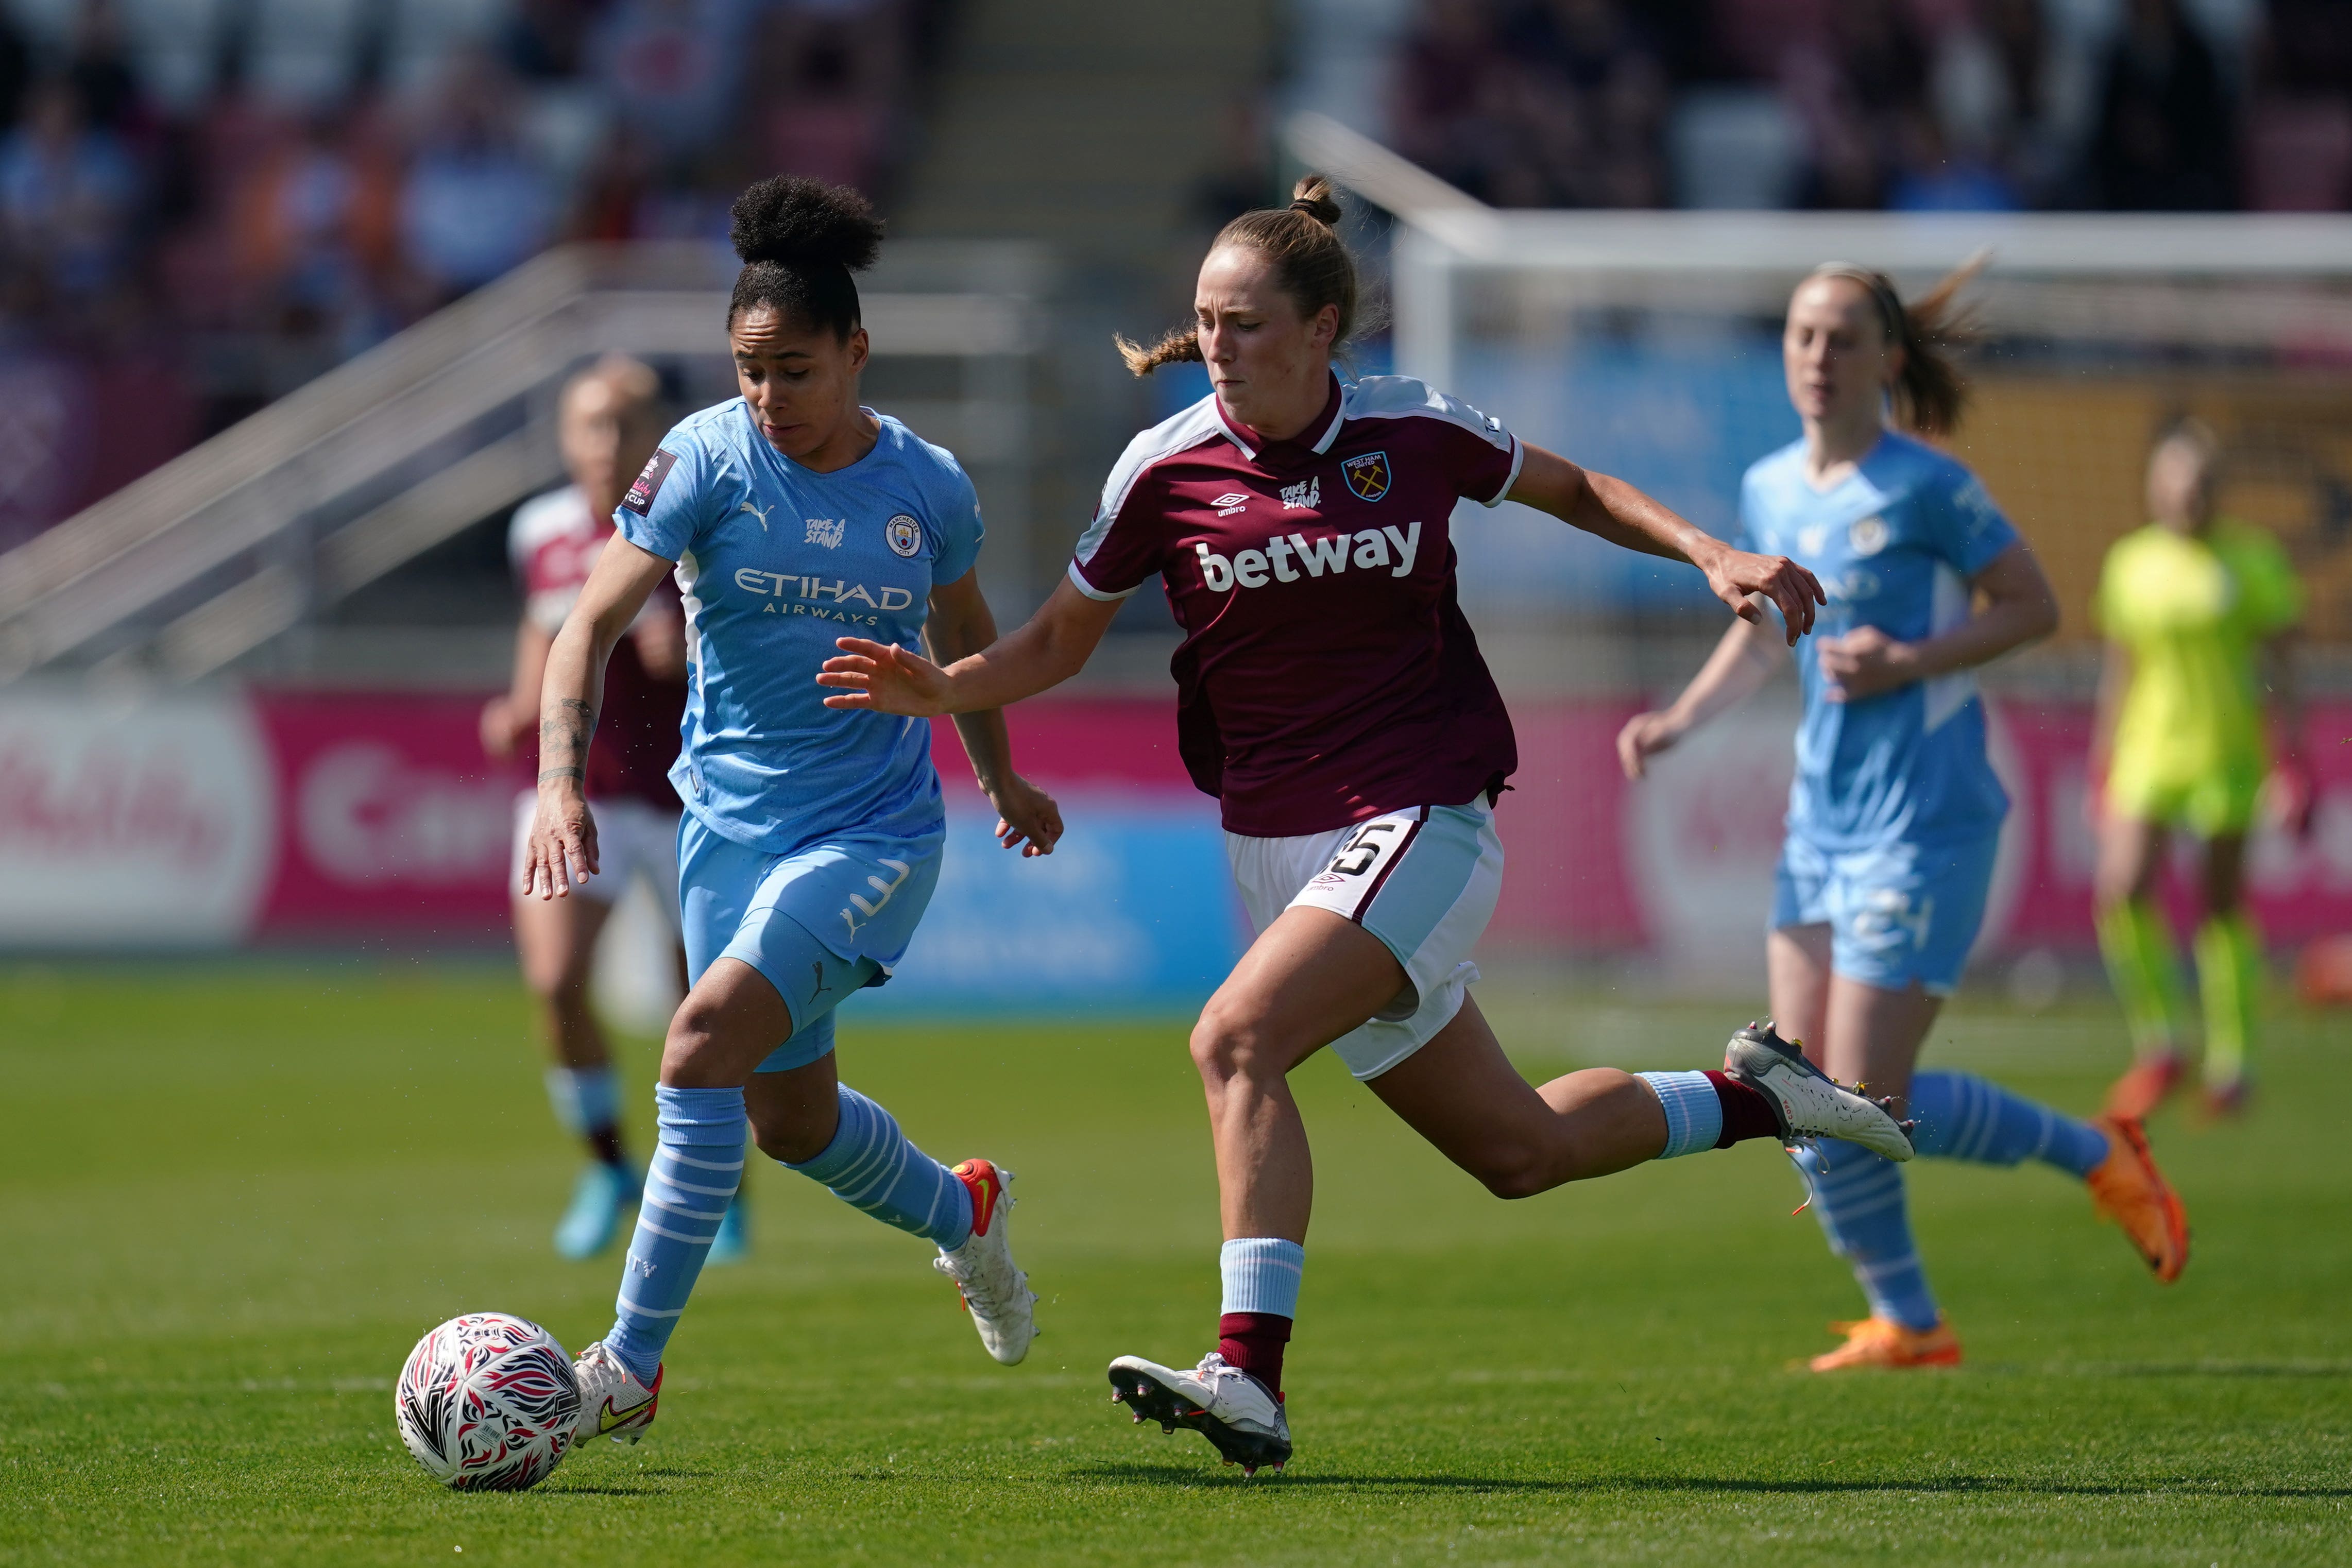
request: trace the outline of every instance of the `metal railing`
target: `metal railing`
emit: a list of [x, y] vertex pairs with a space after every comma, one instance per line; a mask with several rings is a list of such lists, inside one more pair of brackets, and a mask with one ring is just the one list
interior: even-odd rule
[[[668, 244], [559, 247], [397, 335], [0, 557], [0, 684], [42, 671], [93, 668], [184, 681], [218, 670], [443, 541], [553, 480], [560, 471], [551, 427], [554, 388], [572, 367], [604, 353], [725, 359], [722, 318], [735, 264], [719, 247]], [[1030, 246], [897, 245], [863, 295], [875, 355], [954, 361], [951, 395], [887, 408], [966, 458], [990, 507], [992, 532], [1019, 535], [1027, 521], [1032, 306], [1045, 266]]]

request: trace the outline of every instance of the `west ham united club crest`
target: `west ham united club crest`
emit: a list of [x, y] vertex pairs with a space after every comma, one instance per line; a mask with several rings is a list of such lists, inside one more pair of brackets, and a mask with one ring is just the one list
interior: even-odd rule
[[1343, 460], [1341, 467], [1344, 479], [1351, 492], [1367, 502], [1379, 501], [1391, 487], [1391, 471], [1385, 450], [1353, 457]]

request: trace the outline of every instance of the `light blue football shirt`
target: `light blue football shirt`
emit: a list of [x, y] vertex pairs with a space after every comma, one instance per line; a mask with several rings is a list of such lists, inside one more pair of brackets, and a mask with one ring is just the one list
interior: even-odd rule
[[841, 636], [856, 636], [919, 651], [931, 589], [971, 570], [983, 533], [975, 491], [953, 456], [885, 416], [873, 450], [848, 468], [822, 475], [784, 458], [762, 437], [740, 397], [689, 416], [668, 434], [614, 514], [619, 533], [642, 549], [676, 562], [688, 624], [691, 685], [682, 725], [684, 751], [670, 773], [688, 809], [719, 836], [761, 852], [786, 856], [830, 835], [942, 816], [927, 721], [826, 707], [814, 677]]
[[1832, 701], [1819, 661], [1819, 639], [1868, 625], [1907, 643], [1950, 629], [1970, 615], [1969, 580], [2018, 540], [2017, 532], [1963, 465], [1928, 446], [1889, 430], [1852, 474], [1828, 491], [1816, 491], [1805, 477], [1802, 440], [1758, 461], [1746, 474], [1741, 491], [1742, 548], [1787, 556], [1815, 573], [1830, 600], [1795, 651], [1803, 700], [1788, 829], [1827, 849], [1854, 849], [1892, 843], [1932, 844], [1991, 832], [2005, 816], [2009, 801], [1987, 758], [1984, 709], [1971, 673], [1948, 674], [1857, 701]]

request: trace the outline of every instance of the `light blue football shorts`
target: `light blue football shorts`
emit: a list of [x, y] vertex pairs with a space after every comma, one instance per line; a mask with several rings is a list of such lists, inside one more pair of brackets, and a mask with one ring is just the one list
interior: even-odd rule
[[884, 984], [899, 960], [935, 889], [944, 842], [944, 825], [919, 837], [848, 835], [808, 846], [788, 856], [771, 855], [723, 837], [688, 811], [678, 829], [681, 921], [690, 981], [696, 981], [720, 956], [749, 963], [773, 984], [788, 1006], [794, 1033], [754, 1069], [762, 1073], [784, 1071], [816, 1061], [835, 1048], [834, 1008], [860, 988]]
[[1832, 929], [1833, 973], [1876, 987], [1901, 991], [1916, 982], [1927, 994], [1944, 997], [1953, 991], [1965, 967], [1984, 915], [1999, 845], [1999, 832], [1930, 847], [1900, 843], [1852, 851], [1825, 849], [1793, 833], [1787, 837], [1777, 870], [1772, 929], [1826, 922]]
[[1358, 1079], [1372, 1079], [1408, 1058], [1453, 1020], [1479, 973], [1468, 955], [1493, 915], [1499, 895], [1504, 855], [1490, 805], [1481, 798], [1466, 805], [1412, 807], [1323, 833], [1286, 837], [1255, 837], [1227, 833], [1229, 858], [1250, 920], [1260, 933], [1290, 906], [1322, 908], [1359, 924], [1386, 945], [1406, 972], [1406, 985], [1391, 1002], [1331, 1046]]

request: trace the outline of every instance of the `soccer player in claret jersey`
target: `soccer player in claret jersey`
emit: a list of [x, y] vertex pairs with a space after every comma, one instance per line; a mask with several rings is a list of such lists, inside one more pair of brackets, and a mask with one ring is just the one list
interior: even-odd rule
[[1113, 471], [1064, 583], [1024, 628], [943, 669], [891, 643], [848, 637], [822, 676], [835, 705], [917, 715], [992, 710], [1066, 679], [1084, 664], [1125, 598], [1157, 574], [1188, 637], [1176, 658], [1181, 751], [1197, 784], [1220, 797], [1234, 872], [1259, 936], [1204, 1010], [1191, 1040], [1212, 1118], [1225, 1235], [1218, 1347], [1188, 1371], [1122, 1355], [1108, 1369], [1114, 1395], [1141, 1418], [1202, 1430], [1226, 1458], [1254, 1470], [1291, 1455], [1281, 1371], [1298, 1299], [1313, 1186], [1307, 1142], [1286, 1075], [1327, 1044], [1406, 1121], [1499, 1196], [1511, 1197], [1747, 1139], [1849, 1138], [1897, 1160], [1911, 1149], [1886, 1110], [1833, 1084], [1765, 1028], [1740, 1032], [1727, 1072], [1578, 1071], [1535, 1088], [1512, 1068], [1465, 989], [1477, 975], [1467, 956], [1496, 905], [1503, 858], [1492, 806], [1517, 762], [1509, 718], [1455, 600], [1450, 520], [1457, 501], [1517, 500], [1629, 547], [1693, 563], [1724, 602], [1753, 619], [1755, 594], [1780, 606], [1794, 635], [1810, 624], [1820, 585], [1790, 561], [1732, 551], [1630, 487], [1519, 441], [1498, 423], [1423, 383], [1397, 376], [1342, 382], [1331, 364], [1357, 314], [1357, 280], [1327, 181], [1308, 177], [1288, 209], [1245, 214], [1223, 230], [1198, 275], [1194, 324], [1148, 350], [1121, 342], [1138, 374], [1174, 360], [1205, 360], [1213, 395], [1135, 440]]
[[[649, 881], [676, 931], [678, 796], [668, 777], [686, 699], [684, 621], [676, 591], [666, 584], [648, 602], [614, 648], [606, 671], [605, 717], [588, 755], [586, 788], [597, 810], [604, 875], [572, 900], [545, 900], [526, 896], [519, 885], [538, 792], [527, 787], [517, 798], [513, 928], [522, 973], [538, 1004], [551, 1062], [545, 1073], [549, 1100], [560, 1123], [584, 1142], [589, 1156], [553, 1236], [562, 1257], [583, 1259], [604, 1249], [638, 1198], [641, 1182], [621, 1142], [619, 1088], [609, 1048], [589, 997], [597, 942], [617, 895], [635, 876]], [[509, 692], [488, 700], [480, 717], [485, 751], [536, 776], [539, 692], [550, 647], [614, 529], [610, 517], [661, 434], [659, 381], [650, 367], [615, 357], [598, 363], [571, 378], [560, 397], [557, 437], [571, 483], [523, 503], [509, 524], [509, 555], [526, 594]], [[731, 1206], [713, 1258], [741, 1250], [740, 1208]], [[671, 962], [684, 965], [673, 942]]]
[[[2033, 555], [1973, 476], [1952, 458], [1886, 424], [1889, 405], [1918, 434], [1947, 433], [1958, 419], [1966, 389], [1950, 359], [1953, 301], [1970, 268], [1907, 305], [1881, 273], [1830, 263], [1796, 289], [1784, 326], [1784, 372], [1803, 435], [1748, 470], [1741, 497], [1742, 544], [1790, 552], [1834, 586], [1828, 608], [1798, 646], [1803, 715], [1767, 951], [1773, 1012], [1822, 1067], [1885, 1091], [1910, 1118], [1919, 1155], [2006, 1166], [2034, 1159], [2084, 1182], [2095, 1208], [2118, 1224], [2160, 1281], [2171, 1281], [2187, 1260], [2187, 1220], [2134, 1121], [2076, 1121], [1968, 1073], [1913, 1070], [1929, 1026], [1960, 975], [1985, 910], [2007, 798], [1986, 756], [1986, 718], [1970, 670], [2056, 626], [2056, 602]], [[1865, 1319], [1834, 1325], [1845, 1342], [1812, 1360], [1813, 1370], [1948, 1365], [1960, 1360], [1960, 1345], [1932, 1296], [1908, 1225], [1904, 1173], [1871, 1152], [1792, 1150], [1832, 1248], [1847, 1258], [1872, 1310]], [[1767, 633], [1738, 624], [1671, 708], [1629, 720], [1618, 741], [1627, 774], [1640, 777], [1649, 758], [1761, 687], [1784, 656]]]
[[[1034, 1333], [1033, 1298], [1007, 1245], [1009, 1173], [981, 1159], [949, 1169], [913, 1146], [887, 1110], [836, 1079], [833, 1009], [860, 988], [883, 983], [902, 957], [940, 874], [945, 816], [927, 724], [828, 710], [812, 679], [839, 630], [860, 626], [895, 648], [922, 640], [949, 658], [986, 646], [996, 634], [974, 570], [983, 530], [974, 489], [951, 455], [856, 400], [869, 347], [852, 273], [874, 261], [882, 227], [861, 195], [800, 178], [755, 184], [734, 204], [733, 238], [743, 261], [725, 321], [742, 395], [688, 417], [666, 437], [619, 504], [616, 528], [549, 653], [541, 702], [541, 773], [524, 876], [537, 897], [566, 897], [601, 867], [596, 818], [582, 789], [608, 656], [674, 568], [693, 650], [684, 752], [669, 773], [687, 805], [680, 833], [681, 915], [693, 984], [669, 1026], [657, 1091], [659, 1136], [609, 1333], [580, 1356], [581, 1436], [635, 1439], [656, 1418], [664, 1352], [740, 1178], [747, 1118], [761, 1150], [891, 1226], [937, 1244], [934, 1266], [955, 1280], [988, 1353], [1007, 1365], [1023, 1360]], [[1003, 716], [982, 711], [957, 723], [1008, 849], [1048, 853], [1062, 831], [1055, 803], [1013, 772]]]

